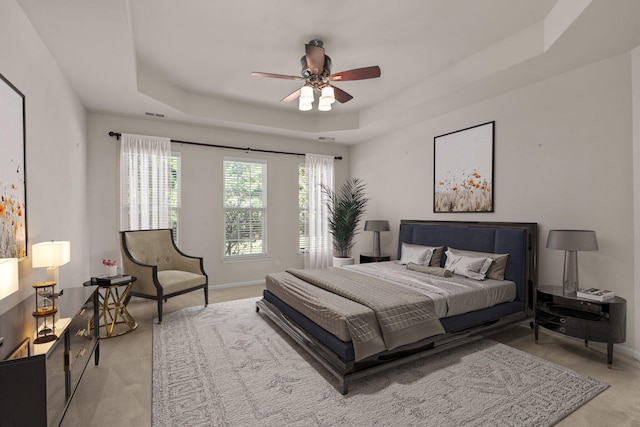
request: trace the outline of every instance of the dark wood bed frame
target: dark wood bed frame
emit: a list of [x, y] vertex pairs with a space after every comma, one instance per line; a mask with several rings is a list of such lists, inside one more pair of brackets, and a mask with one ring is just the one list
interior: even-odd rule
[[[486, 321], [457, 331], [431, 337], [393, 350], [384, 352], [359, 361], [344, 361], [325, 345], [287, 316], [273, 304], [263, 299], [256, 302], [256, 313], [261, 311], [307, 352], [338, 380], [337, 389], [343, 394], [347, 394], [349, 382], [420, 359], [484, 337], [514, 324], [532, 320], [533, 293], [537, 282], [537, 223], [438, 221], [415, 221], [403, 220], [400, 224], [418, 224], [450, 226], [471, 228], [476, 227], [485, 228], [518, 228], [526, 230], [526, 241], [524, 251], [526, 255], [526, 273], [524, 299], [524, 307], [522, 311]], [[456, 249], [469, 249], [462, 246]]]

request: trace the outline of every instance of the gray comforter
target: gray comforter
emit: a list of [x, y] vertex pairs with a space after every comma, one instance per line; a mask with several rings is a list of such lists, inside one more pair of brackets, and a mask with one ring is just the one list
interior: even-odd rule
[[[406, 288], [390, 287], [387, 281], [340, 268], [329, 268], [325, 269], [305, 270], [293, 269], [267, 277], [267, 287], [294, 308], [314, 320], [319, 317], [336, 316], [345, 319], [357, 361], [385, 350], [389, 350], [445, 332], [435, 314], [433, 300], [424, 294]], [[325, 292], [313, 290], [319, 288], [332, 294], [329, 298]], [[322, 321], [316, 323], [331, 331]], [[320, 310], [321, 315], [310, 313], [315, 310]], [[334, 307], [324, 308], [320, 306], [330, 306], [334, 302]]]

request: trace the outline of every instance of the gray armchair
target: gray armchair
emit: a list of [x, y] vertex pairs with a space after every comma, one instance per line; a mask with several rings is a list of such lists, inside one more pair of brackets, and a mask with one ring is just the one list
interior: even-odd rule
[[203, 258], [189, 256], [181, 252], [176, 246], [173, 238], [171, 229], [159, 229], [155, 230], [121, 231], [121, 246], [124, 274], [134, 276], [138, 279], [133, 282], [132, 288], [125, 302], [127, 304], [132, 296], [136, 296], [156, 300], [158, 307], [158, 323], [162, 323], [163, 302], [168, 298], [200, 289], [204, 289], [205, 305], [208, 306], [208, 277], [203, 268]]

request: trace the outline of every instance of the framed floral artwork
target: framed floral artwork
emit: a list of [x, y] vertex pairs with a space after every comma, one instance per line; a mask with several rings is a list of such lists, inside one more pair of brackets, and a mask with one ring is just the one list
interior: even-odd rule
[[0, 258], [24, 258], [27, 254], [26, 194], [25, 155], [25, 96], [0, 73], [0, 145], [2, 149], [0, 161]]
[[493, 121], [435, 137], [434, 144], [434, 212], [494, 212], [493, 196], [494, 192], [493, 183], [493, 163], [495, 127], [495, 121]]

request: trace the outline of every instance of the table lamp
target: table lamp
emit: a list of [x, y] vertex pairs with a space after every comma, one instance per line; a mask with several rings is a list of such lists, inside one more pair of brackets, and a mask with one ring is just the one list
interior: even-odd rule
[[32, 268], [38, 268], [47, 267], [47, 281], [51, 281], [58, 282], [58, 267], [70, 262], [70, 241], [51, 241], [34, 244], [32, 247]]
[[563, 278], [563, 295], [575, 296], [579, 288], [578, 277], [578, 270], [577, 251], [594, 251], [598, 250], [598, 246], [595, 231], [587, 230], [550, 230], [549, 233], [546, 248], [553, 249], [565, 250], [565, 254]]
[[18, 263], [18, 258], [0, 258], [0, 300], [19, 290]]
[[366, 220], [364, 230], [367, 231], [374, 231], [373, 248], [373, 256], [381, 256], [380, 245], [380, 231], [390, 231], [389, 222], [386, 220]]

